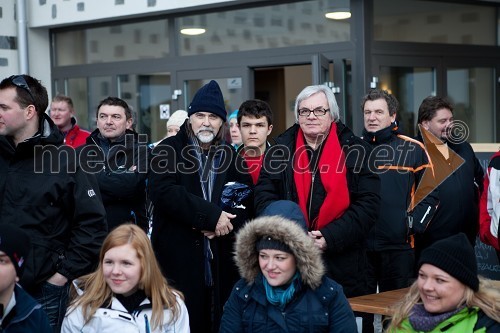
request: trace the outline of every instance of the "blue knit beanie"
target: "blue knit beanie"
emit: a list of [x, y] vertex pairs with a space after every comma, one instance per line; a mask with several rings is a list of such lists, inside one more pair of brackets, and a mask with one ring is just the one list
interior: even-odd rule
[[215, 114], [221, 118], [226, 121], [227, 112], [226, 112], [224, 100], [222, 93], [219, 86], [217, 82], [213, 80], [199, 89], [196, 93], [188, 109], [188, 117], [197, 112], [209, 112]]
[[268, 205], [262, 212], [259, 216], [281, 216], [287, 219], [291, 220], [295, 222], [307, 233], [307, 225], [306, 220], [301, 210], [299, 205], [292, 201], [288, 200], [278, 200]]
[[238, 109], [237, 109], [229, 115], [228, 120], [228, 121], [232, 121], [230, 120], [234, 118], [236, 119], [238, 114]]

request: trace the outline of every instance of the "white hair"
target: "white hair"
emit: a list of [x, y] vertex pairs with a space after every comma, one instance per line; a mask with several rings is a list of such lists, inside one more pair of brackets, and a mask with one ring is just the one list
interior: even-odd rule
[[334, 122], [337, 122], [340, 118], [339, 112], [339, 108], [335, 97], [333, 92], [332, 92], [331, 88], [325, 85], [314, 85], [306, 87], [300, 92], [296, 98], [294, 110], [296, 119], [298, 122], [298, 111], [300, 103], [304, 100], [315, 94], [322, 92], [325, 96], [327, 100], [332, 117]]

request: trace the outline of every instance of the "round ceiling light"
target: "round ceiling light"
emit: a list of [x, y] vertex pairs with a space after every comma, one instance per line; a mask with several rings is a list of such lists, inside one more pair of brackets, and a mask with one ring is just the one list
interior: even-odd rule
[[198, 35], [200, 35], [206, 32], [206, 29], [202, 28], [185, 28], [180, 30], [181, 34], [193, 36]]

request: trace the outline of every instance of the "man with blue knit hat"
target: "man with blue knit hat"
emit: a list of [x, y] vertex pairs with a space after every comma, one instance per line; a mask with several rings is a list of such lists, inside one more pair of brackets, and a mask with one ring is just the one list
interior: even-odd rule
[[17, 284], [22, 275], [27, 257], [31, 246], [30, 238], [22, 229], [10, 224], [0, 224], [0, 332], [42, 332], [51, 333], [52, 329], [46, 314], [39, 304]]
[[217, 332], [223, 306], [229, 295], [232, 287], [239, 277], [231, 255], [235, 232], [248, 218], [252, 217], [253, 195], [241, 203], [229, 208], [221, 208], [221, 196], [225, 187], [235, 182], [251, 186], [252, 182], [242, 159], [229, 144], [224, 141], [225, 135], [226, 110], [223, 95], [217, 82], [212, 80], [197, 91], [188, 109], [188, 120], [182, 125], [178, 134], [162, 141], [153, 151], [149, 184], [149, 191], [154, 207], [153, 219], [152, 244], [164, 274], [175, 287], [184, 293], [187, 308], [189, 312], [191, 332]]

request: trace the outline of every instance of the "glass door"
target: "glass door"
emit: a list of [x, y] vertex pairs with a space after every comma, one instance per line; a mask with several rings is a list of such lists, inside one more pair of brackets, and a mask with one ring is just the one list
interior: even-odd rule
[[370, 87], [366, 89], [377, 88], [385, 90], [394, 95], [400, 103], [399, 113], [396, 119], [401, 130], [404, 134], [412, 137], [417, 134], [417, 119], [419, 107], [423, 99], [430, 95], [436, 95], [438, 92], [437, 75], [438, 59], [407, 59], [404, 57], [386, 57], [374, 57], [373, 77], [371, 78]]
[[462, 131], [461, 135], [466, 141], [477, 143], [484, 143], [495, 142], [498, 137], [494, 134], [498, 129], [498, 125], [495, 119], [498, 119], [498, 108], [495, 107], [495, 88], [497, 84], [495, 82], [495, 68], [491, 67], [458, 67], [448, 67], [446, 70], [447, 90], [447, 94], [454, 106], [454, 118], [459, 121], [457, 128]]

